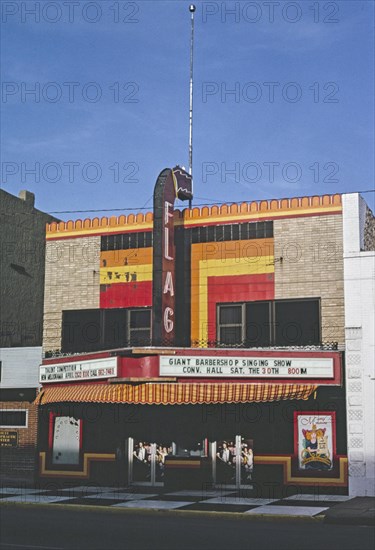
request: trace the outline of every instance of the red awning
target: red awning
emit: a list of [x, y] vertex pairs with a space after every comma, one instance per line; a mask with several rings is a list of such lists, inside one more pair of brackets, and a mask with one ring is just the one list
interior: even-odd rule
[[247, 384], [225, 383], [218, 384], [192, 383], [144, 383], [139, 385], [123, 384], [100, 384], [92, 385], [86, 384], [63, 386], [45, 387], [38, 396], [35, 403], [41, 405], [60, 402], [84, 402], [171, 405], [192, 404], [244, 403], [249, 402], [265, 402], [285, 400], [307, 400], [318, 387], [314, 385], [292, 384]]

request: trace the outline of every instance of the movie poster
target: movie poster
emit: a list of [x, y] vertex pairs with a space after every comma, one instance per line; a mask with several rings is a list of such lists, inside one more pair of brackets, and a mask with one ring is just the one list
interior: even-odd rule
[[304, 470], [327, 471], [332, 469], [333, 465], [333, 459], [335, 452], [335, 432], [334, 417], [333, 413], [320, 413], [315, 415], [314, 413], [297, 413], [297, 424], [296, 422], [298, 449], [298, 462], [300, 470]]

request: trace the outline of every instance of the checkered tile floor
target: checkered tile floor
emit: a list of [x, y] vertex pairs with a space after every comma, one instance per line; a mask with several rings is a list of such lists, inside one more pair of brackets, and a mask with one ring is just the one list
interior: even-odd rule
[[229, 489], [207, 490], [182, 490], [174, 492], [161, 492], [156, 489], [148, 489], [140, 487], [124, 488], [82, 486], [73, 488], [59, 489], [45, 489], [41, 490], [18, 487], [0, 487], [0, 501], [5, 502], [37, 504], [45, 504], [52, 503], [57, 504], [106, 506], [120, 508], [133, 508], [144, 509], [209, 511], [224, 512], [239, 512], [251, 515], [264, 515], [307, 516], [311, 517], [323, 515], [327, 509], [341, 502], [348, 500], [353, 497], [338, 495], [323, 495], [301, 494], [279, 499], [252, 498], [245, 495]]

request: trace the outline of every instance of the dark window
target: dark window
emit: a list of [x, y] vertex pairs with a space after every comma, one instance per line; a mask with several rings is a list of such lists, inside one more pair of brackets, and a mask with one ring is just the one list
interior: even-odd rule
[[102, 236], [101, 239], [101, 251], [121, 250], [125, 250], [138, 248], [151, 247], [152, 245], [152, 231], [145, 232], [130, 232], [112, 235]]
[[191, 233], [192, 243], [194, 244], [199, 242], [199, 227], [194, 227], [193, 229], [192, 227]]
[[127, 342], [127, 334], [126, 309], [109, 309], [104, 311], [104, 342], [101, 343], [105, 349], [113, 349], [126, 346]]
[[265, 236], [265, 223], [263, 222], [257, 222], [256, 225], [256, 237], [259, 238], [264, 238]]
[[273, 223], [272, 221], [269, 221], [265, 222], [265, 236], [266, 238], [270, 238], [273, 237]]
[[242, 326], [221, 326], [219, 332], [219, 339], [220, 345], [233, 346], [237, 346], [241, 345], [243, 340], [242, 337]]
[[275, 344], [281, 346], [291, 346], [295, 345], [299, 346], [316, 344], [320, 342], [319, 304], [318, 300], [298, 300], [294, 301], [275, 301]]
[[13, 427], [27, 427], [27, 410], [12, 410], [6, 409], [8, 410], [0, 410], [0, 428]]
[[243, 315], [244, 309], [242, 304], [219, 305], [219, 316], [218, 337], [220, 345], [231, 346], [241, 345], [243, 342]]
[[251, 239], [255, 239], [257, 236], [257, 227], [256, 223], [249, 223], [248, 226], [248, 238]]
[[[236, 240], [243, 240], [267, 237], [273, 237], [273, 221], [265, 222], [246, 222], [238, 224], [212, 225], [195, 227], [190, 230], [192, 243], [216, 242]], [[103, 251], [137, 249], [138, 248], [151, 247], [153, 242], [153, 235], [152, 231], [146, 231], [144, 232], [128, 232], [119, 234], [103, 236], [101, 238], [101, 250]]]
[[73, 353], [81, 351], [95, 351], [101, 349], [102, 335], [102, 327], [101, 310], [97, 309], [63, 311], [62, 326], [62, 351], [65, 353]]
[[150, 345], [151, 341], [150, 334], [150, 329], [131, 329], [130, 332], [130, 346], [145, 346]]
[[131, 233], [130, 236], [130, 249], [134, 249], [137, 248], [137, 233]]
[[111, 251], [114, 250], [114, 235], [110, 235], [109, 237], [108, 235], [107, 246], [108, 246], [107, 250]]
[[246, 347], [265, 347], [270, 346], [271, 338], [271, 326], [270, 322], [271, 306], [270, 302], [251, 302], [246, 304]]
[[200, 229], [200, 242], [208, 242], [208, 227], [206, 226], [202, 226]]
[[150, 318], [151, 320], [150, 310], [140, 309], [129, 310], [130, 314], [130, 327], [131, 329], [136, 328], [150, 328]]
[[138, 236], [138, 240], [137, 247], [140, 248], [144, 248], [145, 246], [145, 232], [141, 232], [137, 234]]
[[316, 299], [309, 299], [305, 300], [287, 300], [250, 302], [242, 304], [219, 304], [217, 315], [217, 336], [219, 345], [243, 345], [247, 347], [294, 346], [319, 345], [321, 343], [320, 336], [320, 301]]
[[130, 249], [130, 234], [128, 233], [124, 234], [123, 235], [123, 241], [122, 246], [123, 244], [123, 250]]
[[153, 238], [153, 233], [151, 232], [145, 232], [145, 247], [150, 247], [152, 246]]
[[216, 239], [214, 239], [218, 242], [224, 241], [224, 226], [220, 225], [218, 227], [217, 225], [215, 229], [216, 231]]
[[102, 236], [101, 239], [101, 248], [102, 252], [104, 249], [105, 251], [108, 250], [108, 236]]
[[224, 241], [228, 241], [231, 240], [231, 232], [232, 226], [230, 225], [225, 225], [224, 228]]
[[151, 341], [151, 310], [141, 309], [136, 309], [132, 310], [128, 310], [129, 318], [129, 341], [131, 346], [139, 346], [150, 345]]
[[219, 321], [221, 325], [225, 325], [242, 324], [242, 305], [226, 305], [220, 307], [220, 312]]
[[241, 240], [247, 240], [249, 237], [249, 225], [248, 223], [244, 223], [239, 225], [240, 237]]
[[121, 308], [107, 309], [63, 311], [62, 349], [62, 353], [71, 353], [88, 352], [126, 347], [136, 345], [150, 345], [151, 337], [151, 310], [147, 308], [131, 309]]
[[208, 242], [212, 242], [215, 241], [215, 226], [208, 226], [207, 231], [207, 240]]

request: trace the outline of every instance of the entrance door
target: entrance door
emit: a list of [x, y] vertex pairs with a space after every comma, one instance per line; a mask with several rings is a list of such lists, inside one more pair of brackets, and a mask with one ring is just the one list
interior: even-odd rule
[[253, 467], [253, 443], [251, 439], [246, 439], [240, 435], [236, 435], [233, 439], [215, 441], [211, 443], [212, 471], [213, 480], [216, 485], [224, 485], [235, 488], [247, 488], [251, 487]]
[[254, 462], [253, 457], [253, 440], [241, 438], [241, 447], [240, 470], [240, 486], [249, 488], [252, 486]]
[[176, 445], [172, 442], [167, 443], [163, 442], [156, 443], [145, 440], [141, 440], [128, 438], [128, 476], [129, 484], [137, 485], [162, 486], [164, 482], [164, 476], [165, 460], [167, 456], [175, 454]]

